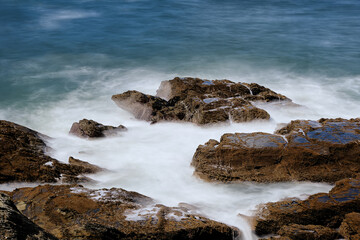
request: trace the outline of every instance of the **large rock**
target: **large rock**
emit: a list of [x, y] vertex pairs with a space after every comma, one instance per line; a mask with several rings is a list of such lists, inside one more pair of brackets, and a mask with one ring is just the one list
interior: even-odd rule
[[309, 121], [301, 120], [293, 121], [275, 134], [259, 133], [246, 133], [224, 134], [219, 142], [215, 140], [211, 140], [197, 148], [193, 158], [192, 164], [195, 168], [195, 174], [206, 180], [231, 181], [248, 181], [267, 182], [290, 181], [294, 180], [303, 181], [326, 182], [335, 182], [343, 178], [356, 177], [360, 171], [360, 119], [322, 119], [318, 121]]
[[86, 119], [84, 119], [77, 122], [73, 123], [69, 133], [75, 135], [79, 137], [88, 138], [98, 138], [116, 134], [118, 132], [128, 130], [123, 125], [119, 125], [118, 127], [109, 126], [101, 124], [95, 121]]
[[17, 189], [11, 193], [13, 200], [23, 214], [50, 233], [61, 239], [205, 239], [227, 239], [232, 240], [234, 236], [238, 236], [238, 230], [195, 214], [183, 207], [175, 207], [171, 208], [156, 203], [151, 199], [135, 192], [129, 192], [119, 188], [92, 190], [84, 188], [79, 185], [45, 185], [34, 188], [25, 188]]
[[7, 239], [16, 240], [57, 240], [54, 236], [46, 232], [41, 228], [35, 224], [22, 214], [19, 211], [11, 200], [11, 198], [5, 194], [0, 192], [0, 239], [3, 240]]
[[44, 139], [50, 138], [30, 129], [11, 122], [0, 120], [0, 183], [17, 181], [26, 182], [55, 182], [61, 180], [62, 177], [71, 177], [75, 182], [79, 180], [78, 175], [90, 173], [88, 167], [71, 164], [65, 164], [58, 161], [45, 154], [47, 147]]
[[245, 122], [257, 119], [269, 119], [270, 115], [264, 110], [253, 106], [250, 101], [292, 101], [281, 94], [275, 93], [269, 89], [254, 83], [250, 84], [244, 83], [235, 83], [228, 80], [206, 80], [195, 78], [175, 78], [172, 80], [162, 82], [156, 96], [147, 95], [137, 91], [128, 91], [124, 93], [112, 96], [112, 98], [118, 106], [134, 114], [136, 118], [152, 122], [165, 121], [186, 121], [198, 124], [204, 124], [224, 122], [230, 120], [236, 122]]
[[[280, 234], [284, 236], [289, 236], [294, 233], [292, 224], [305, 225], [318, 225], [336, 230], [342, 225], [344, 230], [339, 232], [341, 233], [353, 231], [347, 229], [353, 229], [355, 218], [346, 214], [360, 211], [360, 180], [356, 179], [345, 179], [337, 182], [335, 187], [328, 193], [322, 193], [311, 195], [307, 200], [302, 200], [295, 198], [273, 203], [268, 203], [259, 207], [259, 211], [254, 220], [254, 227], [255, 231], [258, 235], [273, 234]], [[334, 232], [327, 229], [317, 227], [318, 236], [322, 231], [322, 235], [330, 236], [334, 236]], [[330, 238], [321, 238], [323, 239], [337, 239], [338, 237]], [[292, 236], [291, 239], [297, 239]]]

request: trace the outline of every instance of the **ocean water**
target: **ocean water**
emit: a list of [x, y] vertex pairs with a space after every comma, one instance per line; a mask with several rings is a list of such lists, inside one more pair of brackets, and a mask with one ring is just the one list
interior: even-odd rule
[[[52, 148], [50, 155], [64, 162], [71, 156], [96, 164], [112, 171], [92, 176], [98, 183], [90, 187], [120, 187], [147, 195], [172, 207], [183, 201], [196, 206], [199, 212], [210, 218], [238, 227], [243, 231], [245, 239], [256, 239], [245, 219], [237, 214], [249, 215], [253, 214], [257, 204], [279, 200], [286, 197], [305, 197], [309, 194], [327, 191], [332, 187], [326, 184], [304, 183], [261, 184], [249, 183], [225, 184], [203, 182], [192, 175], [191, 159], [196, 148], [211, 138], [219, 140], [222, 134], [229, 132], [273, 132], [279, 123], [285, 123], [295, 119], [318, 119], [324, 117], [360, 118], [360, 2], [356, 0], [331, 1], [289, 0], [260, 1], [256, 0], [171, 0], [167, 1], [147, 0], [94, 1], [90, 0], [67, 1], [30, 1], [0, 0], [0, 118], [21, 124], [53, 137], [49, 144]], [[117, 107], [111, 100], [111, 95], [132, 89], [154, 95], [161, 81], [171, 79], [176, 76], [190, 76], [211, 79], [228, 79], [238, 82], [257, 82], [287, 96], [301, 106], [294, 107], [271, 104], [261, 106], [271, 114], [271, 120], [239, 124], [226, 124], [208, 127], [200, 127], [192, 124], [162, 123], [153, 125], [134, 119], [132, 115]], [[67, 135], [72, 123], [84, 118], [93, 119], [104, 124], [118, 125], [122, 124], [128, 127], [128, 131], [107, 139], [90, 141]], [[5, 189], [21, 186], [13, 184], [0, 186]]]

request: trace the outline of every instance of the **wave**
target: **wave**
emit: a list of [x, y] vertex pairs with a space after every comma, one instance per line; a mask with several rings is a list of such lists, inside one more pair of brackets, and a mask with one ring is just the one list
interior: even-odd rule
[[100, 16], [100, 13], [94, 11], [72, 10], [57, 10], [55, 11], [48, 11], [40, 18], [39, 22], [40, 26], [44, 28], [45, 29], [56, 29], [61, 27], [63, 23], [73, 20], [87, 18], [96, 17]]
[[[122, 68], [98, 68], [89, 66], [85, 68], [68, 68], [58, 71], [38, 74], [31, 77], [39, 81], [43, 81], [54, 76], [78, 83], [78, 88], [69, 92], [62, 93], [55, 102], [43, 102], [35, 107], [22, 109], [0, 108], [0, 117], [23, 124], [50, 136], [54, 137], [49, 143], [53, 150], [48, 154], [66, 163], [69, 155], [111, 170], [112, 171], [92, 176], [98, 183], [87, 187], [97, 188], [110, 187], [120, 187], [147, 195], [166, 205], [175, 206], [182, 201], [196, 206], [200, 212], [208, 217], [240, 228], [245, 233], [245, 239], [256, 239], [246, 221], [237, 214], [250, 215], [258, 204], [270, 201], [277, 201], [286, 197], [305, 197], [309, 194], [327, 191], [332, 187], [328, 184], [298, 183], [264, 184], [246, 183], [225, 185], [203, 182], [192, 175], [193, 169], [190, 165], [196, 147], [212, 138], [219, 140], [222, 134], [229, 132], [273, 132], [279, 123], [287, 122], [294, 119], [318, 119], [322, 117], [355, 117], [360, 110], [359, 85], [360, 77], [331, 78], [324, 76], [302, 76], [289, 72], [276, 70], [268, 71], [244, 71], [223, 69], [217, 73], [202, 71], [196, 76], [193, 71], [185, 75], [218, 79], [228, 78], [233, 81], [256, 82], [264, 85], [291, 98], [302, 106], [287, 106], [276, 104], [262, 105], [272, 116], [271, 121], [255, 121], [247, 123], [233, 123], [207, 127], [201, 127], [188, 123], [159, 123], [154, 125], [134, 119], [132, 115], [117, 107], [111, 100], [111, 95], [128, 90], [136, 90], [154, 95], [161, 81], [169, 79], [177, 75], [184, 76], [184, 74], [141, 68], [126, 69]], [[124, 124], [129, 130], [116, 136], [104, 139], [89, 141], [68, 135], [71, 124], [83, 118], [93, 119], [104, 124], [115, 125]]]

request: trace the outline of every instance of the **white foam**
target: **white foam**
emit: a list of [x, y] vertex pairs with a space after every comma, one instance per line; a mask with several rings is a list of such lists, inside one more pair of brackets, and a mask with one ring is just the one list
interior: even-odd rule
[[55, 29], [61, 27], [61, 24], [65, 21], [70, 21], [76, 19], [95, 17], [99, 16], [99, 13], [98, 13], [94, 11], [72, 10], [58, 10], [54, 11], [46, 11], [46, 15], [45, 13], [40, 19], [39, 22], [42, 27], [46, 29]]
[[155, 206], [147, 206], [149, 207], [145, 207], [133, 210], [131, 209], [125, 211], [124, 214], [126, 218], [125, 219], [129, 221], [140, 221], [147, 220], [151, 218], [153, 220], [158, 220], [157, 214], [160, 209], [159, 207]]
[[51, 161], [47, 162], [43, 165], [47, 166], [51, 166], [52, 167], [53, 166], [53, 162]]
[[[306, 77], [279, 71], [259, 73], [259, 71], [237, 73], [218, 72], [214, 74], [200, 74], [188, 73], [187, 76], [203, 77], [208, 79], [225, 78], [239, 82], [256, 82], [287, 96], [303, 106], [277, 104], [255, 104], [266, 109], [271, 115], [271, 121], [256, 121], [248, 123], [235, 123], [206, 127], [201, 127], [188, 123], [161, 123], [153, 125], [143, 121], [136, 120], [132, 115], [117, 107], [111, 100], [111, 95], [129, 90], [135, 90], [154, 95], [161, 81], [173, 78], [178, 74], [160, 72], [144, 69], [125, 70], [121, 69], [102, 69], [88, 68], [85, 73], [98, 80], [82, 83], [79, 89], [70, 93], [58, 102], [40, 106], [36, 110], [16, 112], [10, 109], [0, 112], [8, 120], [20, 123], [53, 137], [49, 142], [54, 151], [50, 154], [55, 158], [66, 162], [69, 156], [81, 159], [113, 171], [97, 174], [92, 177], [100, 183], [94, 188], [104, 188], [119, 187], [147, 195], [168, 206], [177, 206], [179, 202], [189, 203], [197, 207], [200, 213], [208, 217], [240, 228], [244, 233], [246, 239], [255, 239], [245, 219], [241, 218], [238, 214], [251, 215], [257, 204], [272, 201], [277, 201], [286, 197], [302, 197], [306, 194], [328, 191], [332, 186], [325, 184], [303, 183], [258, 184], [249, 183], [229, 184], [206, 183], [193, 176], [193, 169], [190, 165], [194, 153], [198, 145], [203, 144], [210, 139], [219, 140], [223, 133], [244, 132], [263, 132], [272, 133], [276, 128], [277, 124], [296, 119], [318, 119], [322, 117], [355, 117], [360, 111], [360, 77], [354, 78], [331, 79], [323, 76], [318, 77]], [[120, 136], [91, 141], [68, 135], [71, 124], [85, 118], [92, 119], [106, 125], [124, 125], [129, 129]], [[77, 69], [67, 69], [67, 77], [76, 79]], [[146, 213], [141, 212], [129, 214], [129, 219], [137, 219]], [[100, 194], [95, 196], [101, 198]]]

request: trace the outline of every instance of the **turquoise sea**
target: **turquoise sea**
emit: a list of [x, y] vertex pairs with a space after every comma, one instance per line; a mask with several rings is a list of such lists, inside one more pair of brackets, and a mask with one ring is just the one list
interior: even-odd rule
[[[218, 139], [226, 132], [251, 132], [256, 131], [273, 132], [277, 125], [295, 119], [318, 119], [324, 117], [360, 117], [360, 1], [356, 0], [271, 0], [267, 1], [253, 0], [118, 0], [36, 1], [0, 0], [0, 118], [19, 123], [53, 137], [49, 144], [52, 148], [49, 154], [65, 162], [70, 155], [112, 170], [114, 172], [93, 176], [99, 182], [92, 187], [120, 187], [145, 194], [165, 204], [175, 206], [181, 201], [196, 205], [201, 213], [213, 219], [239, 227], [245, 234], [245, 239], [256, 239], [246, 222], [236, 214], [251, 215], [257, 204], [292, 196], [305, 197], [309, 194], [330, 190], [330, 185], [307, 183], [260, 184], [249, 183], [228, 185], [205, 183], [192, 175], [191, 159], [196, 147], [211, 138]], [[153, 125], [134, 119], [132, 115], [117, 107], [111, 100], [111, 95], [132, 89], [154, 95], [161, 81], [171, 79], [176, 76], [190, 76], [211, 79], [227, 79], [238, 82], [257, 82], [287, 96], [302, 107], [296, 108], [269, 105], [264, 107], [272, 116], [270, 121], [239, 124], [230, 124], [205, 128], [190, 124], [164, 123]], [[107, 124], [128, 126], [129, 131], [117, 137], [95, 141], [87, 141], [67, 135], [71, 124], [83, 118], [89, 118]]]

